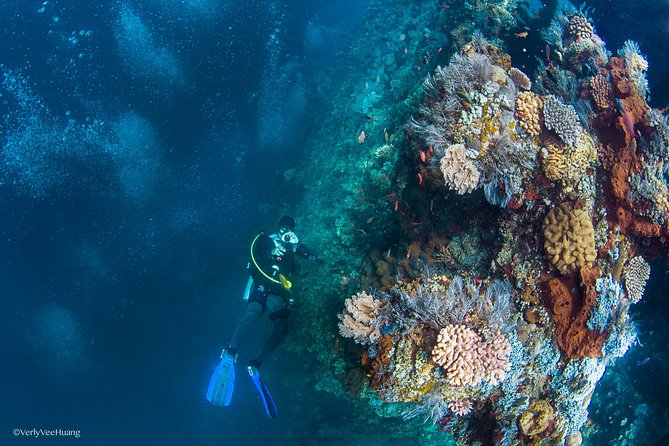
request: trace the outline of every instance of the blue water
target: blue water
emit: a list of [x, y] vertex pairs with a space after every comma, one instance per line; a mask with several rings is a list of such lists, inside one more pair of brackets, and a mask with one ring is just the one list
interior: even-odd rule
[[[285, 170], [295, 167], [310, 149], [306, 142], [320, 111], [312, 100], [319, 70], [332, 70], [345, 59], [347, 37], [362, 30], [369, 0], [308, 1], [162, 0], [104, 2], [2, 1], [0, 59], [2, 161], [0, 165], [0, 341], [1, 361], [0, 444], [172, 445], [339, 444], [407, 444], [414, 436], [387, 438], [383, 430], [367, 431], [351, 402], [316, 389], [305, 377], [313, 362], [282, 345], [263, 369], [280, 410], [279, 420], [267, 420], [243, 367], [238, 367], [238, 383], [231, 408], [214, 408], [203, 399], [209, 377], [244, 305], [240, 298], [245, 284], [248, 241], [259, 230], [273, 227], [280, 214], [296, 212], [304, 187], [284, 179]], [[644, 305], [638, 315], [644, 346], [607, 374], [602, 384], [618, 369], [634, 379], [634, 387], [660, 425], [664, 400], [657, 398], [666, 374], [666, 340], [665, 265], [659, 259]], [[668, 36], [667, 7], [636, 13], [614, 2], [599, 2], [594, 16], [612, 49], [628, 38], [636, 38], [649, 58], [654, 105], [662, 107], [669, 99], [669, 90], [660, 87], [669, 70], [664, 42]], [[80, 429], [82, 438], [21, 438], [11, 435], [13, 429]], [[271, 327], [265, 320], [245, 339], [240, 362], [253, 358]], [[611, 421], [595, 412], [603, 426]]]

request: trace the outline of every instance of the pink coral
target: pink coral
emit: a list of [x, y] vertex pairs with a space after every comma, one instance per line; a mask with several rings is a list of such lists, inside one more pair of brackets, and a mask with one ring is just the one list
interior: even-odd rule
[[504, 374], [510, 367], [509, 357], [510, 353], [510, 345], [504, 336], [499, 332], [494, 333], [491, 340], [485, 340], [474, 330], [464, 325], [454, 325], [450, 324], [439, 331], [438, 342], [432, 352], [432, 360], [442, 367], [450, 384], [457, 387], [469, 384], [475, 386], [484, 378], [494, 385], [504, 379]]

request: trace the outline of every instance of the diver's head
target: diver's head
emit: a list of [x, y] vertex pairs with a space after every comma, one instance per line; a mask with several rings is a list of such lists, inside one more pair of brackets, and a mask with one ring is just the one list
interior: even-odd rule
[[280, 230], [280, 232], [283, 228], [285, 233], [286, 230], [294, 231], [295, 229], [295, 221], [293, 217], [289, 216], [283, 216], [279, 221], [278, 226]]
[[285, 243], [297, 243], [297, 237], [294, 232], [295, 226], [295, 221], [293, 217], [287, 216], [283, 216], [279, 221], [279, 230], [278, 234], [281, 240]]

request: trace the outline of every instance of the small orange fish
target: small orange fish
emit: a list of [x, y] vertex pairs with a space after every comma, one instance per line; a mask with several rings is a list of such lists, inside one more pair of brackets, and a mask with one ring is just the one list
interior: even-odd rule
[[363, 144], [366, 138], [365, 132], [363, 131], [361, 131], [358, 137], [358, 142], [359, 144]]
[[420, 160], [423, 162], [427, 161], [426, 160], [426, 156], [424, 151], [420, 151], [419, 154]]
[[431, 145], [429, 145], [427, 151], [429, 156], [432, 156], [434, 152], [433, 146]]
[[409, 259], [411, 255], [411, 248], [408, 248], [406, 254], [406, 259]]
[[421, 173], [418, 173], [417, 176], [419, 181], [418, 184], [421, 185], [423, 180], [423, 177]]
[[341, 283], [343, 286], [347, 286], [349, 282], [348, 281], [347, 277], [346, 276], [342, 276], [341, 279]]
[[397, 212], [398, 210], [399, 204], [399, 200], [396, 200], [394, 206], [394, 211]]
[[517, 38], [526, 38], [528, 36], [528, 32], [519, 32], [521, 33], [516, 33], [513, 35]]

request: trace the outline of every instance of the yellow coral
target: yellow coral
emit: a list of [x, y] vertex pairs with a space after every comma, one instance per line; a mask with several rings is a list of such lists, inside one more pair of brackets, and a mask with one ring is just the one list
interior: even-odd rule
[[530, 136], [537, 136], [541, 131], [541, 124], [542, 120], [541, 111], [543, 109], [544, 103], [542, 97], [532, 92], [526, 91], [519, 93], [516, 99], [516, 109], [515, 113], [516, 117], [520, 119], [519, 123], [522, 128], [525, 129]]
[[582, 143], [574, 147], [570, 147], [561, 142], [556, 139], [551, 139], [547, 142], [541, 152], [541, 157], [542, 167], [547, 178], [552, 181], [560, 183], [566, 193], [572, 193], [577, 187], [582, 178], [587, 174], [589, 169], [597, 159], [597, 154], [592, 140], [584, 131], [580, 139]]
[[435, 383], [433, 375], [436, 365], [431, 361], [426, 353], [421, 352], [419, 346], [415, 343], [419, 341], [421, 328], [418, 328], [410, 335], [402, 337], [395, 345], [395, 349], [393, 355], [392, 392], [388, 392], [383, 396], [386, 401], [396, 402], [419, 401], [423, 398], [425, 394], [431, 390]]
[[555, 412], [553, 408], [547, 400], [533, 400], [530, 404], [527, 410], [521, 414], [518, 420], [519, 427], [522, 433], [527, 436], [535, 436], [543, 433], [550, 427], [551, 423], [555, 416]]
[[550, 210], [543, 221], [543, 231], [545, 239], [544, 245], [550, 262], [563, 274], [575, 271], [586, 265], [592, 264], [596, 258], [594, 235], [594, 230], [590, 216], [585, 209], [575, 209], [571, 203], [567, 202], [559, 205]]

